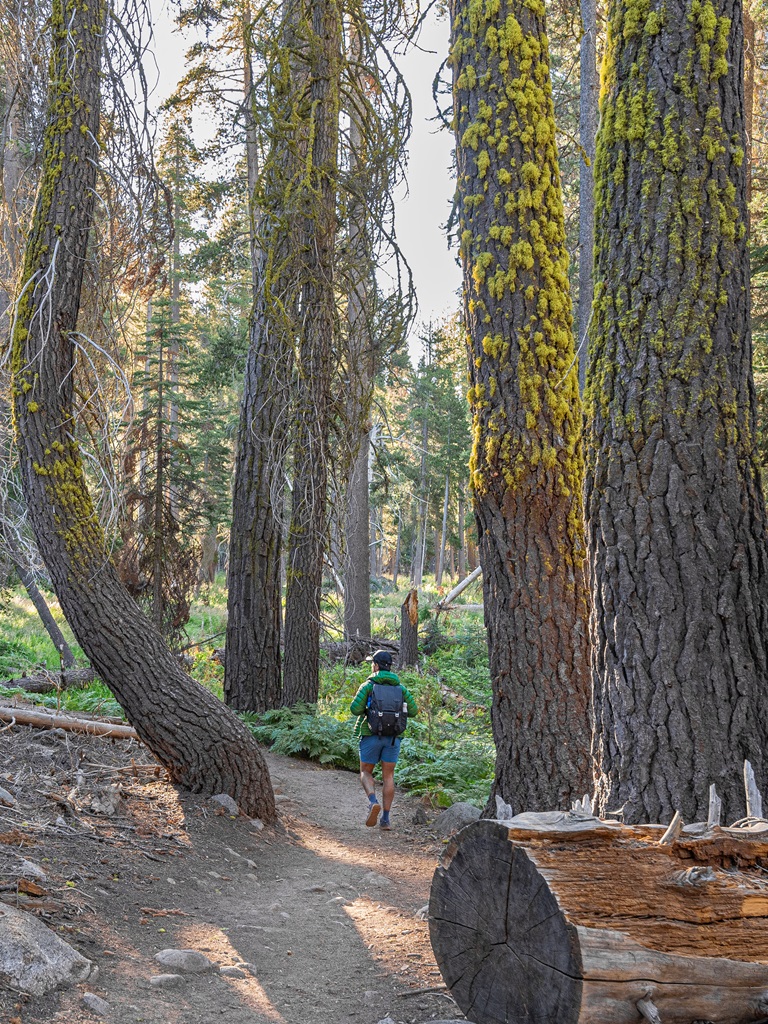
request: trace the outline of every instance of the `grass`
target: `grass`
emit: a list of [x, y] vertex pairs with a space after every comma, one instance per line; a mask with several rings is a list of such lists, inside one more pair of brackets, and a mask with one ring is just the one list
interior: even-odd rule
[[[493, 778], [494, 754], [490, 722], [491, 689], [482, 614], [472, 610], [441, 615], [438, 623], [426, 610], [441, 597], [428, 580], [422, 596], [420, 643], [423, 657], [418, 671], [403, 671], [400, 676], [419, 704], [419, 716], [409, 722], [398, 765], [398, 781], [412, 792], [423, 796], [439, 807], [461, 799], [483, 806]], [[318, 704], [242, 716], [259, 740], [277, 752], [357, 771], [358, 757], [349, 705], [371, 666], [350, 667], [337, 664], [322, 667]], [[0, 627], [0, 679], [22, 675], [42, 666], [54, 671], [59, 668], [59, 656], [26, 596], [18, 590], [10, 595]], [[226, 593], [223, 579], [218, 579], [195, 602], [187, 628], [189, 669], [195, 679], [223, 699], [223, 666], [214, 657], [215, 649], [223, 647], [226, 622]], [[106, 686], [98, 681], [83, 689], [45, 695], [32, 695], [0, 686], [0, 697], [20, 693], [40, 704], [72, 712], [90, 712], [119, 717], [123, 712]], [[397, 638], [400, 624], [400, 607], [408, 591], [375, 594], [372, 600], [373, 631], [379, 637]], [[51, 608], [80, 664], [87, 663], [64, 621], [56, 599], [47, 594]], [[323, 609], [333, 633], [340, 608], [331, 598]], [[478, 600], [474, 586], [459, 599], [470, 605]]]

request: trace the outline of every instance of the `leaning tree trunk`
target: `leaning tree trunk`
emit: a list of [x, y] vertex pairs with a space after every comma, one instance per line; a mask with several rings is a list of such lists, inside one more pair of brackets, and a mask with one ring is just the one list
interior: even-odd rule
[[337, 222], [336, 198], [339, 121], [340, 14], [334, 0], [315, 0], [307, 5], [313, 39], [309, 90], [312, 106], [310, 171], [305, 185], [304, 251], [302, 255], [302, 324], [298, 347], [294, 471], [287, 576], [284, 675], [284, 704], [317, 701], [319, 685], [320, 605], [326, 530], [326, 496], [329, 454], [330, 396], [335, 327], [334, 263]]
[[768, 591], [764, 504], [755, 449], [755, 396], [752, 382], [742, 97], [742, 14], [737, 0], [673, 0], [641, 21], [627, 4], [614, 0], [611, 7], [596, 165], [596, 288], [587, 389], [587, 468], [585, 496], [593, 600], [592, 631], [596, 735], [601, 809], [624, 806], [626, 821], [667, 820], [677, 808], [688, 821], [704, 813], [709, 783], [715, 782], [731, 817], [743, 813], [743, 795], [726, 768], [735, 759], [750, 759], [762, 786], [768, 783], [768, 703], [765, 698]]
[[768, 904], [763, 880], [768, 859], [768, 821], [756, 836], [748, 830], [715, 828], [662, 843], [664, 827], [628, 827], [575, 814], [523, 814], [509, 821], [480, 821], [463, 829], [446, 850], [433, 879], [429, 909], [431, 942], [443, 977], [462, 1011], [477, 1024], [632, 1024], [645, 1020], [652, 1024], [746, 1024], [768, 1016]]
[[206, 794], [228, 792], [245, 812], [270, 820], [275, 817], [274, 800], [265, 761], [251, 733], [206, 690], [185, 675], [161, 638], [125, 591], [109, 558], [107, 546], [89, 494], [77, 441], [73, 399], [74, 338], [93, 207], [98, 151], [101, 57], [107, 9], [103, 2], [90, 6], [54, 0], [51, 17], [52, 45], [48, 123], [44, 141], [42, 178], [26, 250], [12, 338], [13, 397], [24, 491], [38, 544], [68, 621], [95, 670], [111, 688], [143, 741], [167, 768], [173, 780], [188, 789]]
[[454, 0], [452, 55], [459, 202], [474, 441], [470, 470], [479, 535], [493, 692], [492, 721], [497, 754], [493, 794], [518, 807], [523, 801], [533, 809], [566, 805], [589, 786], [589, 687], [581, 507], [580, 405], [575, 364], [565, 238], [543, 4], [509, 0], [493, 5]]

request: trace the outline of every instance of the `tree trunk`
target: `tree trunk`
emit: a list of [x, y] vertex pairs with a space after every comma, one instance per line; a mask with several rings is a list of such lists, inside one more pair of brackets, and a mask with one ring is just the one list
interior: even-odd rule
[[580, 42], [580, 107], [579, 130], [581, 150], [579, 165], [579, 289], [577, 346], [579, 383], [580, 394], [584, 390], [587, 365], [587, 336], [593, 301], [594, 199], [594, 162], [598, 112], [598, 83], [596, 54], [597, 28], [596, 0], [580, 0], [581, 8], [582, 36]]
[[462, 482], [459, 487], [458, 508], [458, 574], [460, 579], [464, 578], [466, 574], [467, 555], [466, 551], [465, 530], [465, 509], [464, 486]]
[[416, 589], [412, 589], [407, 596], [401, 607], [401, 638], [398, 662], [398, 666], [402, 668], [418, 665], [418, 593]]
[[25, 254], [11, 350], [16, 428], [24, 490], [38, 544], [65, 615], [95, 670], [115, 694], [141, 738], [167, 768], [173, 781], [197, 793], [229, 792], [243, 812], [271, 820], [275, 817], [274, 799], [264, 758], [251, 733], [206, 690], [184, 674], [166, 645], [120, 584], [88, 492], [78, 444], [73, 409], [73, 357], [83, 272], [93, 208], [98, 151], [101, 57], [106, 8], [102, 3], [86, 8], [71, 1], [54, 0], [51, 17], [52, 47], [48, 120], [44, 143], [42, 179]]
[[437, 558], [436, 583], [437, 587], [441, 586], [444, 568], [445, 554], [445, 549], [447, 538], [447, 531], [449, 500], [449, 475], [446, 473], [442, 521], [442, 528], [440, 536], [439, 551]]
[[751, 0], [743, 0], [744, 62], [744, 109], [745, 131], [745, 161], [746, 177], [745, 196], [747, 221], [749, 225], [749, 206], [752, 196], [752, 175], [755, 92], [755, 53], [756, 31], [755, 21], [750, 10]]
[[310, 171], [306, 185], [305, 249], [302, 255], [302, 326], [298, 346], [295, 425], [294, 470], [286, 600], [284, 701], [288, 707], [298, 702], [315, 703], [319, 689], [320, 606], [326, 526], [329, 418], [335, 314], [334, 270], [337, 221], [336, 198], [340, 92], [339, 79], [341, 32], [338, 10], [333, 0], [314, 0], [309, 7], [313, 43], [309, 74], [309, 93], [312, 107]]
[[243, 396], [241, 404], [233, 490], [233, 513], [228, 563], [228, 607], [224, 694], [227, 704], [241, 711], [259, 712], [279, 707], [282, 700], [281, 633], [281, 516], [284, 486], [283, 467], [291, 356], [283, 331], [269, 322], [266, 296], [260, 296], [252, 316]]
[[[246, 137], [246, 160], [249, 194], [249, 235], [254, 303], [249, 329], [249, 344], [239, 422], [233, 490], [233, 512], [228, 561], [228, 607], [224, 694], [226, 702], [239, 710], [257, 712], [277, 708], [282, 702], [282, 592], [284, 572], [283, 525], [286, 456], [293, 363], [293, 341], [295, 258], [300, 247], [297, 222], [287, 201], [296, 169], [302, 163], [301, 142], [292, 136], [273, 141], [259, 181], [253, 91], [250, 10], [246, 4], [242, 22]], [[285, 124], [294, 124], [295, 94], [302, 92], [294, 58], [288, 83], [279, 76], [268, 80], [269, 93]], [[290, 46], [298, 16], [297, 5], [285, 0], [282, 31]]]
[[768, 1013], [768, 906], [764, 893], [765, 840], [735, 837], [718, 828], [700, 838], [686, 836], [669, 845], [659, 845], [663, 827], [630, 828], [567, 814], [525, 814], [509, 821], [480, 821], [463, 829], [448, 847], [433, 879], [429, 908], [430, 938], [444, 979], [462, 1011], [477, 1024], [543, 1024], [631, 1024], [642, 1019], [670, 1024], [691, 1024], [695, 1021], [738, 1024], [765, 1018]]
[[691, 0], [677, 0], [639, 24], [621, 3], [612, 3], [596, 164], [596, 296], [586, 396], [588, 555], [594, 605], [591, 623], [600, 808], [625, 807], [625, 821], [666, 820], [678, 809], [687, 821], [706, 814], [708, 786], [714, 781], [731, 818], [744, 812], [743, 793], [727, 767], [736, 759], [750, 759], [762, 788], [768, 783], [768, 704], [765, 699], [768, 575], [765, 542], [765, 511], [755, 450], [755, 400], [752, 380], [742, 100], [742, 15], [735, 0], [700, 7]]
[[23, 564], [21, 553], [16, 551], [12, 555], [13, 564], [18, 576], [38, 614], [43, 625], [48, 635], [61, 657], [63, 665], [68, 669], [75, 664], [75, 659], [69, 646], [53, 616], [44, 597], [37, 584], [33, 574], [27, 566]]
[[356, 458], [353, 464], [348, 487], [347, 504], [346, 557], [344, 581], [344, 630], [346, 639], [367, 638], [371, 637], [369, 551], [370, 534], [369, 529], [368, 434], [365, 434]]
[[397, 514], [397, 526], [396, 543], [393, 564], [393, 590], [397, 591], [398, 578], [400, 570], [401, 550], [401, 544], [402, 522], [399, 508]]
[[590, 785], [589, 683], [581, 508], [580, 402], [575, 364], [564, 227], [543, 6], [516, 0], [478, 7], [465, 0], [454, 0], [452, 52], [462, 262], [471, 383], [469, 394], [474, 438], [470, 472], [479, 537], [493, 694], [492, 721], [497, 754], [493, 792], [519, 808], [522, 801], [533, 809], [567, 805]]

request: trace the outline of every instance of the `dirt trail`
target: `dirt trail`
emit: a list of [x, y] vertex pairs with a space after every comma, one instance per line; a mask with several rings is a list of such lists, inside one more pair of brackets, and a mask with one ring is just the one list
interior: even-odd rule
[[[217, 811], [209, 801], [182, 794], [154, 773], [153, 763], [141, 746], [82, 736], [52, 736], [25, 728], [0, 734], [0, 785], [12, 790], [18, 801], [16, 808], [0, 808], [0, 882], [17, 882], [24, 857], [44, 870], [43, 895], [1, 894], [36, 913], [99, 967], [98, 979], [49, 997], [25, 1000], [0, 991], [0, 1021], [16, 1024], [74, 1024], [101, 1019], [120, 1024], [211, 1024], [376, 1024], [388, 1017], [399, 1023], [463, 1017], [444, 989], [434, 961], [422, 912], [442, 844], [430, 827], [413, 823], [418, 802], [397, 792], [391, 833], [363, 826], [367, 803], [356, 775], [269, 754], [268, 759], [281, 815], [279, 827], [258, 829], [248, 822]], [[189, 976], [170, 989], [149, 980], [166, 972], [152, 957], [168, 947], [196, 949], [230, 972]], [[121, 793], [115, 814], [93, 813], [93, 798], [113, 794]], [[94, 992], [110, 1005], [103, 1018], [82, 1005], [83, 993]]]

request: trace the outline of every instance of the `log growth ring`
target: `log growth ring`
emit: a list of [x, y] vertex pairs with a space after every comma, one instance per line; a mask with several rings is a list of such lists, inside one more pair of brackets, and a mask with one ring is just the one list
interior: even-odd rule
[[429, 909], [430, 935], [437, 962], [448, 988], [465, 1015], [477, 1024], [571, 1024], [579, 1019], [582, 996], [582, 967], [576, 930], [568, 924], [548, 886], [524, 850], [509, 843], [507, 826], [485, 820], [464, 828], [449, 845], [432, 881]]

